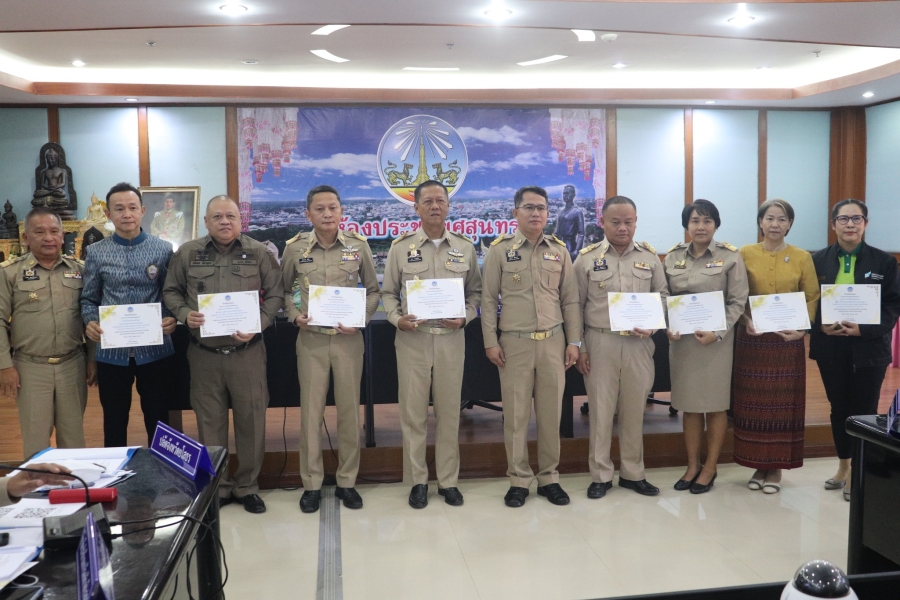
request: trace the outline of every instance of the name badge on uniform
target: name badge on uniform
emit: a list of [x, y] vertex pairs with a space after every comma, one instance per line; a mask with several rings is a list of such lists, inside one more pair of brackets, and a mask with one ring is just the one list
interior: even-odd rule
[[507, 262], [511, 262], [520, 261], [521, 257], [517, 250], [513, 249], [506, 252], [506, 258]]
[[313, 263], [314, 260], [313, 257], [305, 256], [303, 256], [298, 259], [298, 263], [301, 264]]
[[255, 257], [253, 252], [241, 252], [240, 254], [231, 259], [231, 265], [257, 265], [258, 261]]
[[64, 274], [64, 278], [81, 279], [82, 279], [82, 274], [76, 271], [65, 271]]
[[419, 262], [423, 261], [422, 257], [421, 252], [413, 247], [408, 253], [408, 263]]
[[594, 263], [593, 268], [594, 271], [600, 271], [608, 269], [608, 265], [606, 259], [594, 259]]
[[869, 278], [873, 280], [883, 280], [884, 276], [881, 274], [870, 272], [865, 273], [865, 278]]
[[652, 270], [651, 264], [646, 262], [634, 262], [633, 266], [638, 269], [645, 270], [649, 271]]
[[717, 260], [713, 261], [707, 262], [705, 268], [715, 268], [722, 267], [725, 261], [721, 260]]
[[146, 269], [146, 273], [149, 279], [154, 280], [157, 276], [159, 272], [159, 267], [151, 263]]
[[547, 252], [543, 253], [543, 260], [546, 260], [558, 262], [562, 259], [560, 259], [560, 254], [556, 254], [546, 253]]
[[24, 269], [22, 279], [24, 281], [35, 281], [40, 279], [36, 273], [34, 269]]
[[674, 268], [677, 269], [686, 269], [686, 259], [682, 259], [684, 260], [678, 261], [674, 264]]

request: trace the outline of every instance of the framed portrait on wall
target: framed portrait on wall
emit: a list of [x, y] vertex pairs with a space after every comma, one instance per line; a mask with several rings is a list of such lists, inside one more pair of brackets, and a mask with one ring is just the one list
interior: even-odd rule
[[180, 245], [197, 237], [198, 231], [200, 187], [140, 187], [143, 203], [146, 208], [141, 225], [145, 232], [170, 242], [176, 251]]

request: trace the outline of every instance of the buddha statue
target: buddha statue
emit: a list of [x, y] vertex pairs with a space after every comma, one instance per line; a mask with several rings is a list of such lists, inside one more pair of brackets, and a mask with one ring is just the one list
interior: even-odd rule
[[0, 223], [0, 239], [19, 239], [19, 227], [16, 214], [12, 210], [12, 205], [8, 199], [4, 205], [5, 211], [2, 215], [2, 223]]
[[64, 150], [60, 145], [52, 142], [46, 144], [41, 148], [40, 163], [35, 172], [36, 189], [31, 202], [34, 207], [42, 206], [49, 208], [59, 213], [62, 220], [71, 220], [75, 218], [74, 211], [77, 207], [75, 192], [72, 181], [71, 169], [66, 165]]

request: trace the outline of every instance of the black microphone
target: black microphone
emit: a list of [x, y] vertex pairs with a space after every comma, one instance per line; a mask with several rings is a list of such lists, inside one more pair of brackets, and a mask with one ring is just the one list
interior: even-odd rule
[[0, 464], [0, 469], [12, 471], [17, 470], [27, 472], [47, 474], [58, 476], [62, 476], [71, 477], [78, 480], [84, 487], [85, 491], [85, 501], [89, 506], [90, 502], [90, 497], [87, 483], [80, 477], [71, 473], [56, 473], [52, 471], [43, 469], [36, 469], [10, 465]]

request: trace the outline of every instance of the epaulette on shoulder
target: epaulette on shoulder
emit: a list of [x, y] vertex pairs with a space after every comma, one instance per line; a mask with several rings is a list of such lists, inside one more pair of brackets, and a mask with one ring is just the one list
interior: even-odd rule
[[725, 242], [718, 242], [718, 245], [727, 249], [733, 252], [739, 251], [737, 247], [729, 243]]
[[306, 232], [300, 232], [286, 242], [286, 246], [291, 244], [299, 240]]
[[647, 249], [649, 251], [655, 254], [656, 252], [655, 248], [647, 242], [645, 241], [640, 243], [640, 245]]
[[362, 241], [367, 241], [367, 237], [357, 232], [353, 231], [346, 231], [347, 234], [358, 239]]
[[554, 235], [550, 235], [551, 239], [560, 245], [565, 247], [566, 246], [564, 242]]
[[504, 234], [499, 236], [489, 245], [492, 247], [498, 244], [505, 239], [509, 239], [514, 236], [511, 234]]
[[72, 255], [63, 255], [63, 258], [71, 261], [81, 266], [84, 266], [84, 261], [81, 260]]
[[670, 253], [682, 246], [683, 243], [684, 245], [684, 242], [680, 242], [678, 243], [677, 243], [668, 250], [667, 253]]
[[415, 233], [415, 231], [411, 230], [402, 234], [396, 238], [392, 241], [392, 245], [397, 243], [403, 239]]
[[4, 268], [16, 263], [24, 259], [26, 257], [23, 255], [21, 256], [20, 256], [8, 259], [0, 263], [0, 267]]
[[474, 245], [475, 242], [474, 239], [464, 234], [458, 232], [450, 231], [448, 230], [450, 234], [457, 236], [468, 241]]
[[598, 242], [584, 248], [579, 251], [580, 254], [586, 254], [591, 251], [598, 247], [599, 247], [602, 242]]

